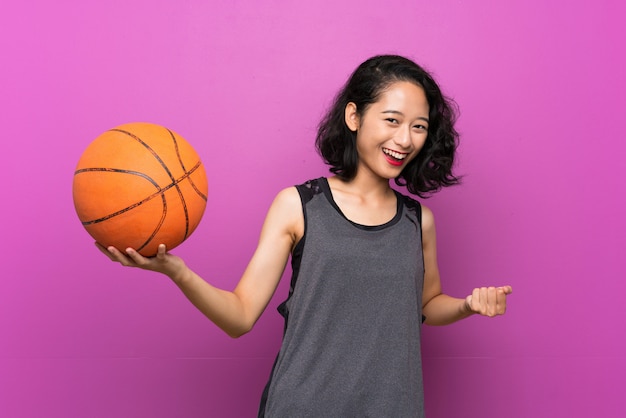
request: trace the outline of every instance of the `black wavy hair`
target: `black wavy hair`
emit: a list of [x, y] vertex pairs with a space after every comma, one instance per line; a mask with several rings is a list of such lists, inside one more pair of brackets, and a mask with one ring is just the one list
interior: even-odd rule
[[416, 157], [403, 170], [395, 180], [397, 185], [406, 186], [409, 192], [424, 198], [444, 187], [460, 183], [460, 178], [452, 173], [459, 136], [454, 127], [457, 117], [457, 108], [455, 102], [443, 95], [440, 88], [429, 73], [410, 59], [396, 55], [379, 55], [366, 60], [354, 71], [346, 83], [336, 96], [332, 105], [320, 122], [316, 139], [316, 148], [326, 163], [331, 166], [330, 172], [345, 180], [352, 180], [356, 174], [358, 162], [356, 144], [356, 133], [349, 129], [345, 121], [345, 108], [349, 102], [355, 103], [358, 115], [362, 116], [369, 106], [377, 101], [382, 93], [394, 83], [401, 81], [411, 82], [422, 87], [429, 105], [429, 127], [426, 142]]

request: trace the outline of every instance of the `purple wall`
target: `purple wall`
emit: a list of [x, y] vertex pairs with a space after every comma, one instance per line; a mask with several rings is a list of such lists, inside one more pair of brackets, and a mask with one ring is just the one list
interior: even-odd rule
[[313, 148], [314, 127], [328, 102], [354, 66], [377, 52], [406, 54], [432, 70], [463, 110], [458, 126], [463, 136], [459, 169], [466, 176], [463, 186], [447, 190], [427, 202], [437, 215], [444, 290], [461, 297], [478, 285], [510, 283], [514, 288], [507, 316], [491, 320], [476, 317], [448, 327], [424, 329], [426, 402], [428, 417], [622, 417], [626, 412], [625, 278], [624, 161], [625, 34], [622, 2], [603, 0], [562, 3], [541, 1], [294, 1], [163, 1], [133, 0], [98, 2], [32, 0], [4, 2], [0, 14], [0, 100], [2, 188], [0, 310], [0, 417], [252, 417], [281, 338], [282, 322], [274, 307], [286, 296], [286, 279], [253, 333], [232, 341], [198, 313], [166, 278], [110, 264], [95, 248], [74, 213], [71, 194], [73, 170], [82, 151], [100, 132], [125, 122], [150, 121], [175, 129], [194, 145], [206, 165], [210, 182], [207, 212], [196, 233], [175, 252], [215, 285], [233, 288], [254, 248], [265, 212], [277, 190], [327, 172]]

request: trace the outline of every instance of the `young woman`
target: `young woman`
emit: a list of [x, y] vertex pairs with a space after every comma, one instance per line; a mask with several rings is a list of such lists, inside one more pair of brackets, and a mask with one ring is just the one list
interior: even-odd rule
[[432, 212], [412, 198], [399, 193], [389, 186], [391, 179], [421, 197], [458, 182], [452, 171], [458, 136], [454, 128], [455, 112], [431, 76], [414, 62], [399, 56], [376, 56], [361, 64], [348, 80], [320, 125], [315, 145], [334, 175], [282, 190], [276, 197], [267, 214], [256, 251], [233, 292], [212, 287], [162, 245], [154, 258], [144, 258], [132, 249], [98, 248], [115, 262], [167, 274], [195, 306], [230, 336], [237, 337], [249, 332], [268, 304], [290, 257], [293, 271], [289, 296], [278, 309], [285, 319], [284, 339], [262, 399], [259, 416], [286, 417], [372, 416], [423, 417], [423, 396], [420, 348], [420, 324], [445, 325], [474, 314], [492, 316], [504, 314], [511, 286], [475, 288], [464, 300], [442, 294], [437, 262], [435, 224]]

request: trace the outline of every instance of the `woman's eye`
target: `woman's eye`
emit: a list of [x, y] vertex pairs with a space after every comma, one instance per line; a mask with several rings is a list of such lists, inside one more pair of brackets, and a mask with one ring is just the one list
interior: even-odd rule
[[398, 120], [394, 118], [388, 118], [385, 120], [391, 123], [396, 124], [398, 123]]
[[428, 131], [428, 127], [424, 125], [415, 125], [414, 127], [419, 130]]

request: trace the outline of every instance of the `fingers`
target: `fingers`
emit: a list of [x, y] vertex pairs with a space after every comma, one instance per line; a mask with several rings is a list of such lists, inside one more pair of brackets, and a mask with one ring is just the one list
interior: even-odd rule
[[[143, 256], [132, 248], [127, 248], [125, 251], [126, 257], [122, 256], [124, 260], [120, 261], [123, 265], [128, 266], [144, 267], [150, 262], [149, 258]], [[110, 247], [109, 250], [118, 251], [114, 247]], [[126, 263], [129, 259], [130, 263], [126, 264]]]
[[512, 292], [510, 290], [507, 294], [507, 291], [505, 289], [499, 288], [496, 291], [496, 315], [501, 315], [505, 313], [506, 311], [506, 296]]
[[115, 262], [123, 262], [127, 257], [116, 248], [111, 246], [109, 247], [105, 247], [102, 245], [96, 242], [95, 244], [97, 248], [111, 260]]
[[[493, 316], [491, 312], [491, 308], [489, 303], [490, 295], [490, 288], [484, 287], [480, 288], [475, 288], [472, 293], [471, 302], [471, 307], [472, 311], [481, 315], [488, 316]], [[494, 295], [490, 296], [493, 298]]]
[[117, 261], [111, 253], [110, 251], [109, 251], [103, 246], [97, 242], [94, 242], [95, 245], [98, 249], [100, 251], [107, 256], [110, 260], [115, 261]]
[[512, 287], [509, 285], [505, 286], [503, 286], [496, 288], [503, 290], [506, 295], [511, 294], [512, 292]]
[[112, 261], [117, 262], [125, 266], [136, 267], [143, 263], [145, 263], [147, 260], [133, 249], [129, 248], [124, 253], [120, 251], [116, 248], [112, 246], [106, 247], [96, 242], [96, 247]]
[[167, 252], [166, 245], [160, 244], [157, 249], [157, 253], [154, 256], [146, 257], [142, 255], [136, 250], [132, 248], [126, 248], [123, 252], [113, 246], [105, 247], [102, 244], [96, 243], [96, 247], [112, 261], [119, 263], [123, 266], [132, 267], [159, 272], [170, 276], [178, 273], [185, 267], [183, 261], [179, 258]]
[[471, 296], [466, 301], [472, 311], [481, 315], [491, 317], [504, 314], [506, 311], [506, 295], [512, 293], [512, 289], [511, 286], [505, 286], [501, 287], [484, 287], [474, 289]]

